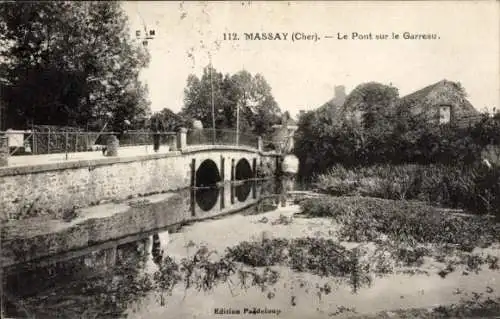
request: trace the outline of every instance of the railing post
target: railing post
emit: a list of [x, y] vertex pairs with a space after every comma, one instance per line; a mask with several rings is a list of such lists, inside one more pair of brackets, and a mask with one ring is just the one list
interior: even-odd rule
[[37, 151], [38, 151], [37, 146], [37, 140], [35, 131], [33, 131], [32, 134], [33, 134], [32, 137], [32, 142], [33, 140], [32, 145], [33, 143], [32, 154], [34, 155], [38, 154]]
[[8, 136], [6, 135], [0, 137], [0, 167], [2, 166], [6, 166], [8, 165], [9, 153], [9, 143]]
[[177, 151], [177, 147], [176, 136], [174, 135], [168, 135], [170, 150], [171, 151]]
[[263, 150], [263, 140], [261, 136], [258, 136], [257, 145], [258, 143], [257, 147], [259, 152], [262, 152]]
[[50, 135], [51, 131], [50, 133], [50, 128], [48, 129], [47, 142], [47, 154], [50, 154]]
[[177, 134], [177, 148], [182, 151], [182, 150], [186, 148], [187, 144], [187, 129], [185, 128], [180, 128]]
[[65, 149], [66, 161], [68, 158], [68, 134], [69, 134], [66, 130], [65, 137]]

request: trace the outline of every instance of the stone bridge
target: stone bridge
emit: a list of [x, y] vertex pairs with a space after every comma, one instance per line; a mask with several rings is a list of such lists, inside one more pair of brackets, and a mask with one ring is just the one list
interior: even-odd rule
[[104, 157], [101, 152], [76, 153], [65, 160], [62, 154], [41, 155], [33, 156], [27, 162], [26, 156], [9, 158], [9, 165], [0, 167], [0, 211], [3, 219], [22, 219], [36, 215], [46, 215], [58, 219], [66, 212], [71, 209], [91, 206], [105, 202], [116, 201], [162, 193], [192, 187], [212, 187], [227, 182], [255, 178], [258, 168], [264, 165], [269, 173], [275, 171], [277, 166], [277, 154], [263, 152], [261, 140], [255, 147], [231, 145], [186, 145], [186, 130], [182, 130], [178, 133], [176, 150], [145, 154], [139, 151], [119, 150], [117, 157]]

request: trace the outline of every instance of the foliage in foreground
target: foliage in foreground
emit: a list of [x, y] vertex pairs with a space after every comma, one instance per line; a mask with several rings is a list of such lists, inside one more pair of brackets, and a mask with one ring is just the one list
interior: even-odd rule
[[491, 168], [484, 166], [462, 168], [443, 165], [378, 165], [366, 167], [361, 167], [349, 169], [337, 164], [326, 173], [317, 177], [314, 186], [321, 191], [329, 194], [341, 196], [345, 195], [349, 196], [356, 195], [367, 196], [387, 199], [410, 200], [417, 200], [448, 207], [465, 209], [471, 212], [481, 214], [494, 214], [500, 217], [500, 166], [495, 166]]
[[431, 309], [403, 309], [381, 312], [374, 315], [366, 315], [360, 316], [358, 315], [347, 317], [351, 319], [358, 319], [362, 318], [367, 319], [406, 318], [419, 318], [426, 319], [449, 318], [497, 318], [500, 313], [500, 298], [489, 296], [483, 293], [473, 293], [472, 298], [462, 298], [461, 302], [449, 305], [435, 307]]

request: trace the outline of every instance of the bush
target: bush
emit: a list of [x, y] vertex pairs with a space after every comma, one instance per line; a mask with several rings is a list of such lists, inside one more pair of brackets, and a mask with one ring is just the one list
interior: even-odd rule
[[326, 196], [319, 199], [309, 199], [302, 202], [301, 206], [304, 214], [316, 217], [331, 217], [341, 225], [339, 235], [341, 240], [361, 242], [378, 240], [382, 234], [398, 242], [448, 244], [457, 245], [461, 249], [467, 251], [476, 246], [484, 247], [498, 240], [499, 225], [491, 222], [489, 218], [478, 216], [461, 216], [453, 215], [422, 203], [403, 201], [398, 201], [361, 197], [330, 197]]
[[366, 120], [360, 124], [351, 123], [343, 120], [334, 110], [326, 107], [321, 107], [315, 111], [306, 113], [299, 120], [294, 153], [300, 160], [299, 176], [307, 181], [312, 175], [324, 173], [335, 164], [340, 164], [350, 168], [356, 165], [372, 165], [386, 163], [397, 165], [414, 163], [421, 164], [439, 164], [448, 165], [452, 163], [471, 164], [482, 158], [482, 152], [489, 145], [500, 146], [500, 139], [498, 133], [500, 126], [500, 113], [493, 117], [484, 116], [475, 124], [468, 127], [463, 127], [451, 124], [439, 126], [429, 122], [426, 118], [404, 113], [400, 114], [387, 114], [383, 120], [372, 122], [368, 126]]
[[461, 167], [442, 165], [409, 165], [378, 165], [348, 169], [339, 165], [334, 166], [327, 173], [317, 176], [314, 187], [325, 193], [340, 196], [346, 195], [353, 196], [360, 195], [388, 199], [402, 199], [423, 201], [445, 207], [465, 209], [471, 212], [481, 214], [493, 214], [499, 217], [500, 213], [500, 165], [489, 169], [485, 166], [477, 166]]

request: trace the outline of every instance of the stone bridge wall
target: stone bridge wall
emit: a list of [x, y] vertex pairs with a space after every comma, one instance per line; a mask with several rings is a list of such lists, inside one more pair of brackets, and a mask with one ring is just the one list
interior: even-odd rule
[[231, 159], [235, 159], [235, 165], [240, 158], [246, 158], [252, 166], [252, 158], [256, 158], [259, 166], [261, 161], [273, 163], [272, 156], [268, 156], [253, 149], [241, 147], [214, 146], [189, 147], [181, 152], [177, 151], [164, 154], [155, 154], [123, 158], [104, 158], [91, 161], [66, 162], [18, 167], [0, 167], [0, 209], [2, 219], [22, 219], [34, 215], [38, 216], [45, 215], [60, 218], [64, 212], [74, 207], [88, 207], [105, 201], [120, 200], [133, 197], [182, 189], [190, 186], [191, 178], [191, 164], [194, 157], [197, 167], [206, 159], [213, 159], [220, 171], [221, 155], [225, 157], [224, 180], [229, 180], [231, 176]]

